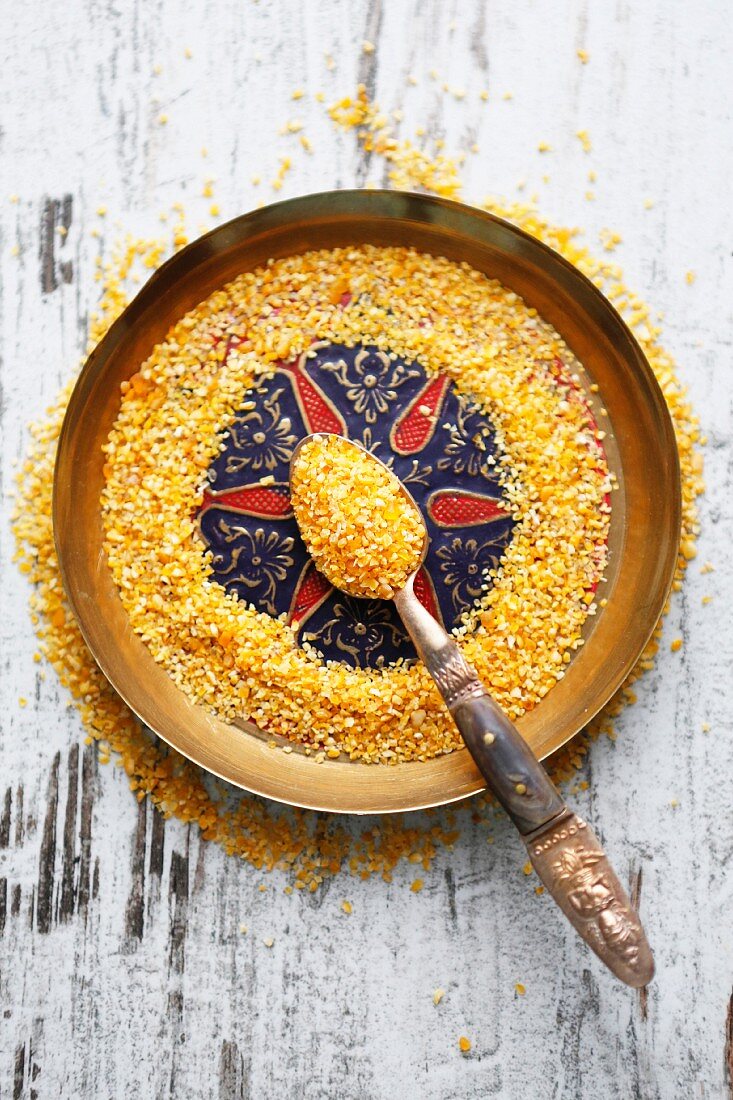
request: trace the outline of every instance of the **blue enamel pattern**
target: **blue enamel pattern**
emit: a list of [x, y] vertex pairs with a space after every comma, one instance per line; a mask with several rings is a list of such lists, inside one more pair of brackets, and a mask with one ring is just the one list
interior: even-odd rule
[[[408, 487], [425, 515], [430, 540], [425, 569], [432, 582], [433, 606], [450, 630], [482, 595], [487, 571], [497, 565], [512, 536], [513, 520], [502, 508], [503, 495], [497, 474], [495, 433], [485, 412], [448, 382], [438, 382], [419, 365], [367, 346], [315, 345], [310, 358], [303, 356], [295, 374], [291, 364], [275, 370], [248, 393], [243, 406], [223, 436], [224, 448], [209, 469], [210, 491], [200, 515], [200, 534], [212, 554], [213, 578], [238, 598], [269, 614], [289, 616], [310, 563], [293, 515], [286, 510], [290, 454], [301, 438], [340, 419], [346, 436], [359, 441], [388, 464]], [[354, 599], [326, 587], [300, 622], [298, 640], [308, 639], [325, 658], [361, 667], [378, 666], [414, 658], [414, 651], [391, 602]], [[275, 479], [265, 506], [257, 495], [255, 508], [251, 506], [252, 489], [263, 477]], [[249, 495], [237, 492], [247, 486]]]

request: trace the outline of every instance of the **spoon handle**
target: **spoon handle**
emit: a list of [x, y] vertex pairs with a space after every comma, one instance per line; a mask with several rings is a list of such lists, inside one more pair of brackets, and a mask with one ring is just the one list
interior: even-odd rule
[[632, 986], [644, 986], [654, 974], [653, 958], [642, 925], [593, 831], [568, 806], [510, 719], [487, 693], [474, 669], [468, 664], [456, 644], [414, 595], [412, 577], [393, 600], [422, 660], [434, 680], [472, 756], [492, 792], [505, 809], [521, 835], [534, 868], [547, 889], [577, 931], [618, 978]]

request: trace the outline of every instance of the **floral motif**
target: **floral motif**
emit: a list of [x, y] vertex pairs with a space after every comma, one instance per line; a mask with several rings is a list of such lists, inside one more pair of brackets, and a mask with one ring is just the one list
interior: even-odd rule
[[279, 389], [263, 402], [261, 407], [242, 412], [233, 420], [230, 430], [232, 441], [241, 454], [228, 454], [225, 468], [227, 473], [235, 473], [244, 468], [273, 470], [279, 462], [288, 462], [298, 438], [292, 431], [291, 417], [283, 416], [279, 399], [284, 390]]
[[416, 484], [429, 489], [433, 472], [433, 465], [421, 463], [416, 459], [406, 460], [394, 454], [386, 441], [375, 437], [372, 427], [364, 427], [360, 437], [352, 437], [366, 449], [378, 457], [405, 485]]
[[[458, 625], [462, 614], [480, 600], [491, 583], [489, 575], [512, 536], [513, 520], [509, 513], [475, 522], [461, 502], [473, 496], [501, 502], [504, 493], [488, 459], [496, 450], [493, 428], [484, 411], [452, 384], [445, 386], [433, 428], [417, 451], [394, 449], [393, 428], [413, 407], [424, 418], [419, 401], [437, 383], [418, 362], [407, 362], [375, 346], [316, 343], [290, 364], [281, 364], [250, 389], [209, 472], [209, 485], [199, 517], [202, 540], [211, 553], [212, 579], [223, 585], [232, 595], [271, 615], [288, 615], [309, 559], [292, 514], [283, 508], [291, 454], [298, 440], [313, 430], [334, 430], [360, 442], [384, 461], [405, 484], [424, 513], [429, 539], [421, 589], [448, 630]], [[415, 651], [392, 604], [352, 602], [336, 590], [318, 594], [304, 615], [298, 639], [311, 641], [327, 660], [338, 660], [355, 667], [371, 667], [414, 658]], [[454, 506], [445, 522], [437, 522], [430, 510], [431, 495], [439, 490]], [[486, 452], [472, 439], [467, 447], [462, 431], [486, 442]]]
[[569, 902], [578, 914], [589, 921], [594, 921], [602, 940], [629, 965], [635, 966], [643, 936], [638, 922], [629, 919], [624, 908], [620, 906], [610, 885], [603, 877], [607, 862], [604, 852], [579, 848], [563, 852], [560, 858], [552, 863], [557, 885], [569, 881], [573, 886], [568, 895]]
[[486, 585], [488, 572], [498, 566], [503, 547], [490, 540], [481, 543], [475, 538], [464, 539], [456, 535], [449, 544], [438, 549], [436, 555], [440, 562], [439, 568], [445, 585], [450, 589], [452, 601], [457, 612], [467, 609], [476, 600], [480, 597]]
[[281, 537], [277, 531], [266, 531], [259, 527], [253, 532], [247, 527], [236, 524], [230, 524], [222, 518], [215, 527], [225, 544], [234, 544], [227, 564], [227, 555], [219, 551], [212, 556], [212, 565], [218, 578], [226, 577], [228, 583], [244, 586], [247, 596], [265, 606], [270, 614], [275, 614], [273, 600], [277, 583], [285, 579], [295, 559], [290, 555], [294, 545], [293, 537]]
[[352, 657], [357, 666], [362, 662], [369, 664], [369, 657], [387, 641], [398, 647], [404, 635], [391, 619], [390, 605], [380, 601], [355, 599], [345, 596], [333, 606], [334, 617], [327, 622], [321, 636], [322, 642], [328, 646], [335, 645], [338, 650]]
[[355, 413], [363, 416], [368, 424], [374, 424], [378, 416], [388, 412], [391, 403], [395, 401], [398, 389], [410, 380], [421, 376], [422, 372], [399, 361], [393, 362], [387, 353], [380, 350], [363, 348], [355, 357], [350, 368], [345, 359], [322, 362], [322, 369], [333, 372], [345, 388], [345, 396], [352, 403]]
[[496, 467], [493, 460], [491, 435], [485, 421], [480, 418], [474, 410], [468, 408], [463, 398], [459, 403], [455, 424], [446, 425], [450, 437], [445, 446], [444, 456], [436, 463], [439, 470], [451, 470], [457, 474], [465, 473], [474, 477], [480, 475], [487, 479], [496, 480]]
[[[433, 469], [431, 465], [420, 465], [419, 461], [412, 459], [407, 469], [403, 466], [399, 475], [403, 484], [413, 486], [420, 485], [427, 489], [430, 488]], [[391, 459], [387, 464], [392, 469], [395, 464], [394, 459]]]

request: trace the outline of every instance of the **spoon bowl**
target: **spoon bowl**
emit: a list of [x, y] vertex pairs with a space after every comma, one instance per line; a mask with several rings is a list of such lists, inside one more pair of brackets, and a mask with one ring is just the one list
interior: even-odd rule
[[[404, 483], [392, 470], [390, 466], [368, 449], [359, 441], [338, 436], [333, 433], [319, 432], [309, 434], [301, 439], [294, 449], [290, 459], [290, 478], [291, 500], [293, 499], [293, 472], [301, 460], [303, 450], [315, 441], [327, 442], [332, 439], [341, 439], [356, 451], [368, 456], [372, 462], [385, 471], [409, 506], [422, 528], [423, 540], [419, 556], [416, 560], [415, 569], [411, 572], [413, 577], [424, 563], [429, 547], [429, 536], [423, 513], [412, 494]], [[364, 592], [337, 583], [324, 571], [329, 581], [356, 598], [365, 598]], [[309, 553], [311, 552], [308, 540], [299, 521], [299, 527]]]

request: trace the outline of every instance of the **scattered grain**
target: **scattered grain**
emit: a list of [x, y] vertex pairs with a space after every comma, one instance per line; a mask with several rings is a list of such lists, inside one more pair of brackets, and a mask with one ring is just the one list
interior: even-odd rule
[[590, 153], [592, 146], [587, 130], [582, 129], [577, 131], [576, 132], [576, 136], [581, 143], [584, 153]]

